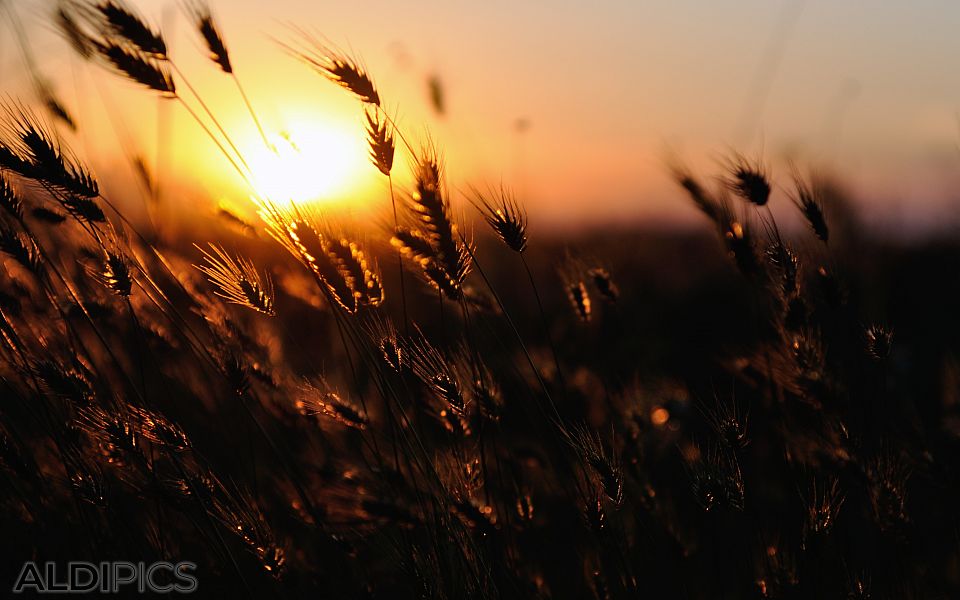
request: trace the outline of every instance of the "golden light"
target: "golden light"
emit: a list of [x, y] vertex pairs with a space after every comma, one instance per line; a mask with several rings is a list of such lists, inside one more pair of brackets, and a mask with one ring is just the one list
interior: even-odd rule
[[250, 139], [243, 153], [253, 175], [253, 182], [259, 192], [274, 201], [304, 203], [341, 197], [357, 189], [369, 171], [362, 133], [352, 131], [347, 127], [316, 121], [291, 123], [288, 129], [278, 134], [267, 134], [268, 148], [259, 134]]
[[651, 421], [656, 427], [660, 427], [667, 423], [670, 417], [670, 414], [668, 410], [662, 407], [656, 407], [651, 413]]

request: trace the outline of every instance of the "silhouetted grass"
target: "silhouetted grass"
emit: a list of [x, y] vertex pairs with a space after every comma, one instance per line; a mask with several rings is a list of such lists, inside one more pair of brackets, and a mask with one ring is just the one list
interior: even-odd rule
[[[286, 48], [358, 99], [358, 116], [367, 123], [372, 171], [392, 178], [396, 138], [414, 166], [412, 189], [390, 194], [392, 224], [356, 235], [333, 217], [258, 195], [256, 222], [223, 209], [195, 229], [210, 235], [189, 243], [139, 232], [118, 210], [124, 199], [106, 197], [93, 174], [38, 114], [11, 102], [0, 140], [0, 249], [5, 257], [0, 275], [0, 519], [7, 534], [5, 575], [26, 560], [190, 560], [199, 563], [200, 593], [209, 597], [442, 598], [947, 598], [960, 594], [960, 317], [960, 246], [899, 247], [840, 218], [847, 200], [829, 181], [794, 170], [784, 180], [772, 164], [734, 154], [713, 186], [675, 161], [673, 174], [711, 233], [602, 230], [560, 240], [543, 233], [508, 189], [476, 186], [474, 216], [459, 216], [431, 141], [414, 153], [405, 132], [381, 109], [381, 94], [360, 60], [302, 38]], [[69, 2], [54, 17], [76, 51], [157, 92], [177, 94], [164, 35], [119, 3]], [[224, 77], [235, 77], [223, 36], [205, 5], [193, 3], [188, 15]], [[242, 174], [247, 165], [201, 100], [177, 97]], [[812, 232], [779, 227], [768, 205], [793, 201]], [[391, 243], [424, 281], [391, 287], [403, 271]]]

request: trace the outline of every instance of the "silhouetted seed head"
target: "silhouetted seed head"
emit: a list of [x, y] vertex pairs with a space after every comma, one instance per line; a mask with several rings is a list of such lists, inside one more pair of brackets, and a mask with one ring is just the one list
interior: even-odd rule
[[726, 167], [727, 175], [723, 181], [727, 188], [732, 192], [743, 199], [757, 206], [766, 206], [772, 189], [763, 166], [759, 161], [751, 162], [740, 154], [736, 154], [728, 160]]
[[822, 366], [822, 352], [814, 337], [809, 335], [799, 334], [793, 338], [791, 345], [791, 349], [795, 362], [800, 370], [804, 371], [811, 370], [819, 370]]
[[445, 295], [448, 299], [456, 301], [460, 299], [462, 295], [462, 289], [458, 282], [449, 277], [447, 270], [437, 262], [429, 262], [421, 264], [424, 276], [428, 282]]
[[670, 167], [674, 179], [687, 193], [696, 206], [712, 221], [717, 222], [720, 216], [720, 208], [717, 201], [703, 186], [693, 175], [687, 168], [679, 164], [675, 164]]
[[96, 46], [90, 36], [81, 27], [72, 13], [67, 10], [64, 6], [60, 6], [57, 11], [55, 17], [57, 28], [61, 34], [67, 41], [78, 55], [85, 59], [91, 58], [96, 50]]
[[98, 406], [92, 404], [82, 408], [78, 411], [77, 422], [83, 430], [99, 441], [101, 453], [111, 464], [123, 464], [127, 462], [129, 455], [140, 454], [139, 442], [141, 429], [138, 423], [131, 419], [129, 413], [115, 414], [108, 413]]
[[75, 218], [81, 221], [92, 224], [106, 222], [106, 218], [101, 208], [97, 202], [89, 198], [85, 198], [81, 196], [66, 195], [58, 197], [61, 206], [65, 209]]
[[904, 524], [909, 520], [906, 511], [907, 485], [912, 472], [903, 459], [890, 454], [886, 453], [872, 461], [867, 470], [870, 485], [869, 489], [874, 518], [882, 530], [887, 531]]
[[73, 165], [68, 168], [65, 177], [58, 185], [70, 193], [81, 198], [87, 199], [92, 203], [94, 198], [99, 197], [99, 184], [92, 174], [79, 165]]
[[298, 216], [284, 226], [288, 247], [314, 275], [318, 281], [329, 294], [331, 299], [340, 307], [350, 313], [356, 312], [358, 305], [354, 291], [334, 257], [330, 252], [329, 243], [321, 233], [301, 216]]
[[145, 159], [142, 154], [137, 154], [130, 158], [136, 175], [140, 182], [147, 191], [155, 191], [155, 184], [154, 179], [147, 164]]
[[50, 90], [45, 84], [42, 88], [41, 93], [43, 104], [49, 114], [63, 123], [72, 130], [76, 132], [76, 124], [71, 116], [61, 101], [56, 97], [51, 89]]
[[521, 253], [527, 248], [527, 219], [525, 213], [511, 192], [501, 187], [493, 199], [489, 198], [478, 192], [474, 193], [474, 205], [481, 213], [484, 219], [504, 243], [514, 252]]
[[799, 259], [796, 254], [781, 242], [775, 242], [767, 248], [766, 253], [768, 261], [776, 268], [780, 275], [780, 291], [784, 299], [788, 299], [799, 293], [799, 272], [800, 268]]
[[228, 51], [219, 30], [214, 21], [209, 5], [204, 0], [197, 0], [187, 7], [197, 29], [204, 41], [208, 49], [210, 59], [216, 63], [224, 73], [232, 74], [233, 70]]
[[2, 171], [0, 171], [0, 208], [15, 219], [18, 220], [23, 217], [23, 203], [19, 195], [3, 175]]
[[829, 231], [825, 217], [820, 191], [802, 177], [799, 173], [795, 172], [794, 177], [795, 192], [793, 198], [794, 203], [802, 213], [817, 238], [826, 244], [829, 240]]
[[824, 354], [819, 338], [812, 334], [799, 333], [793, 337], [790, 348], [800, 381], [801, 385], [808, 390], [823, 378]]
[[338, 265], [329, 252], [329, 242], [316, 226], [317, 218], [313, 215], [305, 215], [295, 205], [283, 210], [269, 201], [260, 203], [260, 216], [267, 223], [269, 235], [279, 243], [306, 268], [310, 271], [319, 287], [333, 307], [339, 307], [350, 313], [355, 313], [359, 305], [353, 292]]
[[158, 413], [131, 405], [131, 418], [140, 425], [142, 437], [154, 444], [172, 452], [181, 452], [190, 448], [191, 444], [184, 431], [177, 425]]
[[395, 148], [395, 141], [388, 123], [380, 120], [380, 112], [376, 110], [364, 109], [367, 122], [366, 130], [370, 149], [370, 157], [373, 163], [383, 175], [390, 176], [394, 160]]
[[605, 534], [607, 526], [607, 517], [605, 509], [603, 505], [603, 500], [602, 495], [598, 494], [595, 498], [587, 501], [584, 510], [584, 516], [590, 529], [597, 535]]
[[443, 116], [446, 111], [445, 94], [443, 84], [440, 78], [437, 74], [431, 74], [427, 79], [427, 84], [431, 105], [438, 116]]
[[217, 208], [216, 215], [220, 219], [231, 229], [247, 237], [254, 237], [258, 235], [257, 228], [252, 225], [247, 219], [222, 205]]
[[133, 81], [169, 97], [176, 97], [176, 87], [173, 79], [167, 68], [146, 54], [136, 48], [122, 45], [109, 38], [97, 44], [97, 50], [101, 55], [113, 68]]
[[392, 369], [399, 373], [402, 369], [404, 364], [404, 358], [402, 349], [397, 343], [396, 338], [382, 338], [379, 345], [385, 361]]
[[186, 473], [183, 477], [167, 482], [172, 488], [175, 493], [186, 498], [192, 498], [205, 508], [213, 506], [215, 494], [219, 491], [219, 482], [203, 473]]
[[458, 498], [454, 499], [451, 505], [451, 512], [459, 517], [467, 526], [476, 531], [476, 534], [481, 537], [494, 537], [497, 533], [497, 528], [496, 519], [493, 511], [493, 507], [486, 505], [481, 505], [471, 498]]
[[167, 58], [167, 48], [162, 36], [147, 25], [143, 19], [122, 3], [116, 0], [105, 0], [96, 5], [96, 9], [111, 32], [137, 48], [141, 52], [153, 58], [162, 59]]
[[93, 198], [99, 195], [99, 187], [95, 178], [66, 151], [62, 149], [59, 140], [49, 132], [37, 115], [22, 105], [6, 102], [1, 106], [6, 114], [6, 133], [11, 137], [0, 142], [0, 168], [7, 168], [26, 178], [34, 180], [44, 185], [65, 193], [86, 198]]
[[328, 79], [353, 93], [362, 101], [376, 106], [380, 106], [380, 99], [374, 84], [361, 65], [350, 58], [342, 55], [332, 54], [326, 57], [326, 63], [321, 69]]
[[877, 361], [883, 361], [889, 356], [892, 346], [893, 332], [880, 325], [872, 325], [865, 330], [867, 350], [870, 357]]
[[621, 504], [623, 497], [623, 473], [616, 450], [611, 454], [607, 452], [598, 434], [591, 431], [585, 424], [574, 428], [564, 434], [571, 446], [582, 458], [598, 477], [603, 491], [610, 501], [617, 505]]
[[481, 373], [480, 377], [475, 377], [472, 381], [472, 392], [474, 401], [479, 407], [481, 416], [492, 422], [498, 422], [502, 412], [503, 404], [503, 400], [500, 389], [489, 370], [481, 364], [477, 366]]
[[742, 412], [735, 399], [728, 402], [717, 397], [713, 406], [701, 406], [700, 410], [711, 427], [724, 448], [735, 451], [745, 448], [750, 441], [747, 435], [748, 415]]
[[28, 161], [21, 156], [12, 148], [2, 141], [0, 141], [0, 168], [7, 169], [23, 176], [30, 177], [30, 165]]
[[444, 372], [437, 372], [426, 378], [425, 381], [434, 391], [440, 399], [450, 405], [451, 409], [461, 412], [464, 410], [465, 403], [457, 382], [448, 374]]
[[469, 433], [469, 423], [467, 419], [467, 403], [460, 380], [457, 375], [456, 361], [451, 359], [443, 352], [434, 346], [418, 331], [417, 338], [405, 344], [413, 372], [430, 394], [431, 408], [443, 426], [453, 433], [465, 435]]
[[281, 579], [283, 575], [285, 563], [286, 563], [285, 552], [282, 548], [276, 545], [269, 545], [265, 547], [256, 546], [254, 550], [260, 562], [262, 567], [276, 579]]
[[457, 282], [453, 281], [440, 262], [440, 253], [425, 233], [398, 225], [391, 240], [391, 244], [400, 249], [403, 255], [415, 260], [421, 268], [424, 276], [429, 283], [450, 299], [458, 299], [462, 293], [462, 289]]
[[216, 515], [234, 535], [238, 536], [245, 544], [248, 550], [255, 556], [262, 567], [275, 578], [280, 579], [283, 574], [285, 563], [285, 552], [276, 541], [261, 512], [251, 499], [239, 493], [230, 494], [225, 491], [214, 498]]
[[743, 423], [736, 419], [732, 418], [725, 418], [717, 424], [717, 435], [723, 444], [731, 448], [743, 448], [749, 443], [746, 430]]
[[375, 318], [371, 320], [368, 330], [370, 338], [376, 342], [380, 350], [383, 359], [389, 368], [398, 373], [408, 366], [407, 352], [392, 322]]
[[39, 250], [33, 239], [24, 233], [16, 231], [0, 224], [0, 251], [9, 255], [23, 267], [35, 275], [39, 275], [40, 271], [41, 257]]
[[442, 408], [436, 411], [435, 416], [448, 433], [455, 437], [466, 437], [471, 434], [470, 421], [467, 415], [450, 407]]
[[298, 33], [305, 50], [295, 48], [282, 42], [279, 44], [293, 55], [309, 65], [330, 81], [355, 94], [361, 101], [380, 107], [380, 98], [373, 82], [360, 62], [336, 50], [325, 45], [313, 36], [301, 30]]
[[89, 267], [89, 272], [93, 278], [115, 295], [127, 298], [131, 293], [133, 281], [129, 264], [126, 257], [119, 251], [104, 249], [102, 262], [98, 267]]
[[31, 208], [30, 215], [33, 219], [52, 225], [58, 225], [63, 223], [67, 218], [67, 216], [59, 212], [42, 207]]
[[351, 291], [356, 302], [363, 305], [372, 306], [379, 306], [384, 298], [384, 293], [379, 276], [368, 263], [365, 254], [358, 245], [342, 237], [336, 238], [327, 234], [324, 238], [324, 248], [330, 259], [336, 266], [347, 286]]
[[719, 506], [742, 511], [744, 504], [744, 491], [742, 479], [734, 458], [713, 450], [709, 450], [706, 455], [693, 465], [690, 469], [691, 484], [695, 497], [705, 512], [709, 512]]
[[810, 485], [809, 491], [802, 496], [807, 509], [805, 528], [805, 534], [822, 535], [829, 534], [835, 523], [841, 507], [845, 499], [840, 491], [839, 480], [833, 478], [826, 482], [813, 480]]
[[59, 145], [47, 131], [25, 119], [17, 124], [20, 128], [20, 138], [34, 168], [52, 172], [66, 170], [62, 167], [64, 160]]
[[77, 368], [69, 367], [50, 361], [45, 361], [34, 365], [33, 372], [40, 381], [47, 392], [52, 396], [67, 400], [76, 406], [84, 406], [93, 402], [95, 398], [93, 389], [87, 376]]
[[94, 467], [90, 467], [86, 465], [76, 465], [70, 475], [70, 482], [73, 489], [78, 498], [83, 501], [101, 507], [106, 507], [108, 504], [107, 497], [108, 495], [107, 486], [103, 476], [102, 469], [98, 466]]
[[356, 430], [365, 430], [370, 422], [365, 414], [357, 407], [343, 399], [340, 395], [329, 389], [321, 389], [309, 382], [304, 382], [301, 387], [301, 392], [296, 402], [297, 409], [303, 414], [313, 416], [321, 416]]
[[274, 288], [269, 274], [261, 278], [252, 261], [238, 257], [234, 258], [230, 256], [220, 247], [210, 244], [210, 252], [196, 246], [203, 254], [205, 265], [196, 266], [218, 289], [216, 294], [231, 303], [247, 307], [268, 316], [274, 316]]
[[618, 300], [620, 292], [618, 287], [607, 270], [600, 267], [595, 267], [588, 270], [587, 273], [591, 280], [594, 287], [603, 299], [610, 303], [614, 303]]
[[449, 215], [449, 204], [443, 193], [441, 181], [442, 169], [441, 163], [434, 149], [429, 147], [424, 149], [419, 159], [416, 174], [415, 191], [412, 197], [412, 210], [422, 225], [422, 231], [418, 232], [418, 237], [428, 240], [431, 250], [429, 262], [421, 261], [421, 266], [428, 280], [452, 300], [459, 300], [461, 293], [461, 287], [471, 268], [469, 242], [462, 243], [456, 227]]
[[713, 469], [705, 466], [701, 466], [695, 469], [693, 477], [693, 491], [698, 502], [705, 511], [709, 512], [726, 497], [727, 490], [722, 476]]
[[535, 515], [535, 507], [530, 494], [524, 493], [518, 493], [516, 500], [516, 508], [517, 516], [523, 521], [532, 521]]
[[426, 261], [435, 261], [436, 257], [436, 252], [431, 243], [425, 236], [418, 231], [407, 227], [399, 226], [395, 229], [391, 242], [395, 246], [399, 248], [405, 255], [419, 263]]
[[577, 315], [581, 321], [586, 322], [590, 320], [592, 313], [592, 307], [591, 300], [583, 280], [567, 281], [566, 288], [568, 297]]

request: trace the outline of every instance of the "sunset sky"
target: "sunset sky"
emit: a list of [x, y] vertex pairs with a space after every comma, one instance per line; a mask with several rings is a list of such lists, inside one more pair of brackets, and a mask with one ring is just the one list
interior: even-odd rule
[[[290, 39], [290, 24], [305, 27], [363, 59], [377, 83], [386, 104], [412, 138], [420, 139], [426, 130], [447, 158], [449, 183], [457, 190], [503, 182], [520, 192], [536, 218], [548, 223], [683, 221], [694, 216], [669, 180], [663, 157], [673, 152], [708, 173], [730, 147], [769, 157], [776, 180], [784, 185], [787, 157], [838, 171], [861, 198], [872, 219], [922, 229], [953, 217], [960, 193], [958, 113], [960, 109], [960, 4], [951, 1], [867, 2], [861, 0], [625, 1], [565, 2], [359, 1], [239, 0], [212, 2], [239, 76], [272, 137], [288, 132], [292, 143], [309, 155], [275, 164], [268, 155], [258, 159], [258, 136], [232, 83], [205, 60], [202, 45], [174, 2], [143, 0], [131, 3], [166, 33], [176, 61], [250, 156], [255, 171], [284, 174], [287, 187], [273, 185], [276, 193], [298, 193], [311, 183], [297, 174], [314, 167], [316, 192], [346, 203], [381, 198], [387, 184], [367, 162], [358, 103], [284, 53], [271, 38]], [[122, 147], [136, 148], [155, 162], [157, 101], [144, 92], [78, 60], [48, 25], [54, 2], [3, 0], [14, 5], [28, 32], [39, 67], [86, 127], [102, 133], [97, 142], [76, 142], [101, 175], [123, 171]], [[170, 139], [175, 157], [160, 171], [174, 173], [196, 190], [218, 198], [243, 198], [242, 188], [223, 159], [179, 107], [168, 101], [164, 110], [176, 124]], [[29, 95], [29, 82], [3, 10], [0, 44], [0, 73], [5, 94]], [[432, 76], [442, 83], [447, 111], [441, 117], [431, 110], [427, 83]]]

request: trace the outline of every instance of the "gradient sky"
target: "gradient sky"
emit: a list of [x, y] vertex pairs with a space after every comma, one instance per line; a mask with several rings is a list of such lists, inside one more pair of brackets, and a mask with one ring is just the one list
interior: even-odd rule
[[[861, 198], [861, 209], [876, 221], [917, 226], [954, 222], [960, 187], [958, 116], [960, 105], [960, 3], [943, 0], [895, 2], [857, 0], [625, 1], [561, 2], [381, 0], [232, 0], [213, 4], [239, 75], [269, 130], [277, 131], [310, 121], [345, 132], [362, 132], [357, 103], [283, 53], [269, 36], [288, 39], [290, 22], [306, 27], [361, 56], [405, 130], [418, 138], [427, 129], [448, 160], [448, 180], [457, 189], [503, 182], [520, 191], [539, 220], [561, 225], [581, 222], [682, 220], [695, 216], [669, 181], [663, 159], [670, 151], [707, 173], [731, 147], [770, 158], [775, 179], [786, 184], [784, 160], [789, 157], [836, 170]], [[27, 27], [40, 65], [72, 108], [104, 133], [98, 143], [76, 143], [102, 170], [114, 166], [120, 154], [116, 133], [152, 157], [157, 109], [150, 96], [75, 60], [44, 22], [53, 2], [12, 0]], [[142, 0], [132, 2], [170, 37], [175, 58], [230, 129], [249, 142], [255, 134], [230, 82], [204, 61], [201, 45], [172, 1]], [[239, 194], [223, 161], [180, 110], [167, 107], [175, 124], [170, 172], [187, 173], [211, 195]], [[27, 80], [7, 27], [0, 39], [0, 76], [6, 93], [22, 94]], [[433, 75], [443, 83], [448, 111], [443, 118], [431, 113], [426, 82]], [[376, 197], [385, 187], [369, 170], [350, 195]], [[347, 152], [365, 153], [362, 142]]]

